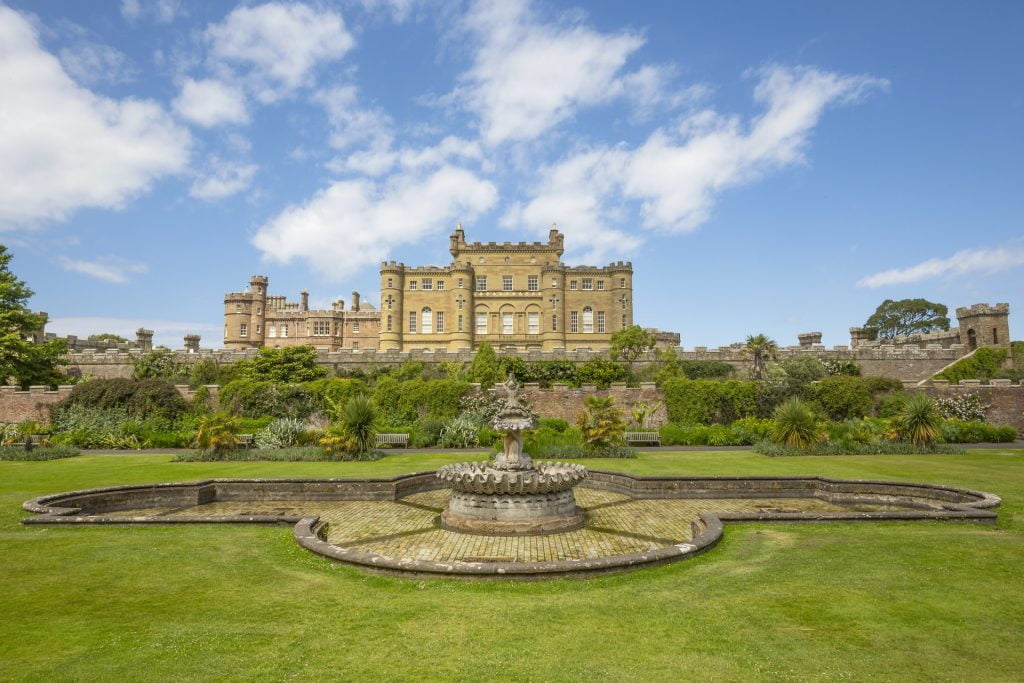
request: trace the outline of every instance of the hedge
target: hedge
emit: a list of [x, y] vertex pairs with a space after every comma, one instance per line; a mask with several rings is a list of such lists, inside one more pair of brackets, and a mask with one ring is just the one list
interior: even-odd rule
[[727, 424], [741, 418], [757, 416], [758, 407], [758, 383], [751, 381], [729, 380], [722, 381], [710, 380], [693, 380], [677, 377], [666, 380], [662, 386], [668, 418], [672, 422], [695, 424]]
[[79, 405], [94, 410], [117, 411], [131, 418], [141, 419], [155, 417], [177, 420], [189, 409], [189, 404], [181, 395], [172, 383], [159, 379], [132, 380], [128, 379], [95, 379], [77, 385], [72, 389], [71, 393], [53, 408], [52, 415], [57, 416], [72, 406]]

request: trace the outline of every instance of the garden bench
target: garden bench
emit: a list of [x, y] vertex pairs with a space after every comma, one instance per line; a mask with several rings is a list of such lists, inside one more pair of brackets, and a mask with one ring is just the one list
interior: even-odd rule
[[6, 445], [17, 447], [23, 447], [27, 450], [31, 450], [35, 447], [43, 445], [44, 441], [48, 440], [50, 435], [48, 434], [34, 434], [26, 437], [24, 441], [13, 442]]
[[625, 439], [628, 444], [652, 445], [659, 446], [661, 445], [659, 432], [625, 432]]
[[236, 434], [235, 437], [237, 445], [242, 448], [255, 448], [254, 435], [252, 434]]
[[409, 435], [402, 433], [380, 433], [375, 436], [375, 446], [396, 446], [404, 448], [408, 447]]

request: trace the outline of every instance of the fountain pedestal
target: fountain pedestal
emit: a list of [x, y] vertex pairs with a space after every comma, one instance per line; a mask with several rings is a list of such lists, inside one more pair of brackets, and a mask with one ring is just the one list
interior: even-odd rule
[[518, 387], [511, 375], [504, 385], [507, 397], [504, 405], [492, 422], [493, 427], [504, 433], [504, 450], [490, 462], [453, 464], [440, 468], [436, 474], [453, 492], [447, 508], [440, 517], [443, 528], [459, 532], [492, 535], [513, 535], [550, 533], [572, 530], [584, 526], [583, 513], [576, 504], [572, 489], [587, 476], [587, 470], [580, 465], [551, 462], [535, 464], [523, 450], [522, 431], [534, 426], [533, 415], [519, 403], [517, 396]]

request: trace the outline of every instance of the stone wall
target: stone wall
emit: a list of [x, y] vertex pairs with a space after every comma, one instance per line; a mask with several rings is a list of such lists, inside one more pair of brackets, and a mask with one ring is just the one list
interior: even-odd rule
[[56, 391], [50, 390], [44, 386], [33, 386], [27, 391], [21, 391], [12, 386], [0, 386], [0, 423], [13, 423], [25, 420], [47, 421], [49, 417], [49, 407], [57, 403], [69, 394], [72, 388], [68, 385], [61, 385]]
[[584, 385], [579, 388], [572, 388], [566, 385], [556, 385], [548, 389], [543, 389], [533, 383], [528, 383], [523, 386], [521, 393], [531, 408], [541, 417], [563, 419], [573, 424], [584, 409], [584, 399], [589, 396], [610, 396], [615, 400], [615, 404], [626, 414], [627, 420], [631, 417], [633, 406], [641, 402], [656, 409], [647, 419], [647, 427], [656, 428], [668, 421], [662, 392], [652, 383], [642, 383], [640, 387], [628, 387], [623, 383], [617, 383], [605, 390], [600, 390], [592, 385]]
[[1003, 380], [995, 379], [989, 384], [981, 384], [979, 380], [961, 380], [959, 384], [951, 384], [946, 381], [935, 381], [930, 385], [920, 388], [933, 396], [957, 396], [972, 393], [977, 393], [983, 403], [991, 406], [986, 414], [987, 421], [993, 424], [1014, 426], [1020, 434], [1024, 436], [1024, 385], [1014, 385], [1007, 379]]
[[[936, 345], [929, 348], [898, 348], [888, 345], [852, 348], [845, 346], [826, 348], [820, 345], [783, 347], [778, 351], [778, 359], [816, 357], [825, 360], [851, 360], [861, 364], [864, 376], [885, 376], [914, 382], [926, 379], [967, 353], [961, 344], [942, 349]], [[348, 349], [330, 352], [317, 352], [318, 361], [334, 373], [360, 369], [366, 372], [381, 366], [399, 365], [407, 361], [430, 363], [449, 361], [472, 363], [473, 352], [468, 350], [455, 352], [418, 350], [403, 352]], [[69, 371], [80, 376], [102, 378], [131, 377], [134, 363], [141, 350], [72, 353], [67, 356]], [[707, 360], [724, 362], [736, 368], [740, 374], [747, 372], [751, 364], [750, 357], [739, 348], [728, 346], [715, 349], [699, 347], [689, 350], [676, 348], [677, 357], [681, 360]], [[499, 355], [517, 356], [527, 362], [546, 361], [564, 361], [579, 363], [608, 358], [607, 351], [570, 350], [505, 352]], [[257, 349], [233, 350], [217, 350], [203, 349], [196, 353], [176, 352], [180, 361], [191, 363], [203, 359], [211, 359], [220, 364], [228, 364], [256, 356]], [[638, 368], [658, 361], [658, 356], [652, 353], [635, 361]]]

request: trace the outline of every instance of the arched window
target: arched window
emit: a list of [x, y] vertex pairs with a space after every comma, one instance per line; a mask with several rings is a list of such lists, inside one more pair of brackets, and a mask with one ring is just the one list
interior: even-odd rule
[[429, 306], [422, 309], [421, 322], [421, 333], [426, 334], [432, 333], [433, 327], [432, 314], [432, 310]]
[[583, 309], [583, 333], [593, 333], [594, 329], [594, 317], [592, 308], [588, 306]]
[[977, 348], [977, 342], [976, 333], [973, 329], [969, 329], [967, 333], [968, 343], [968, 347], [973, 350]]

